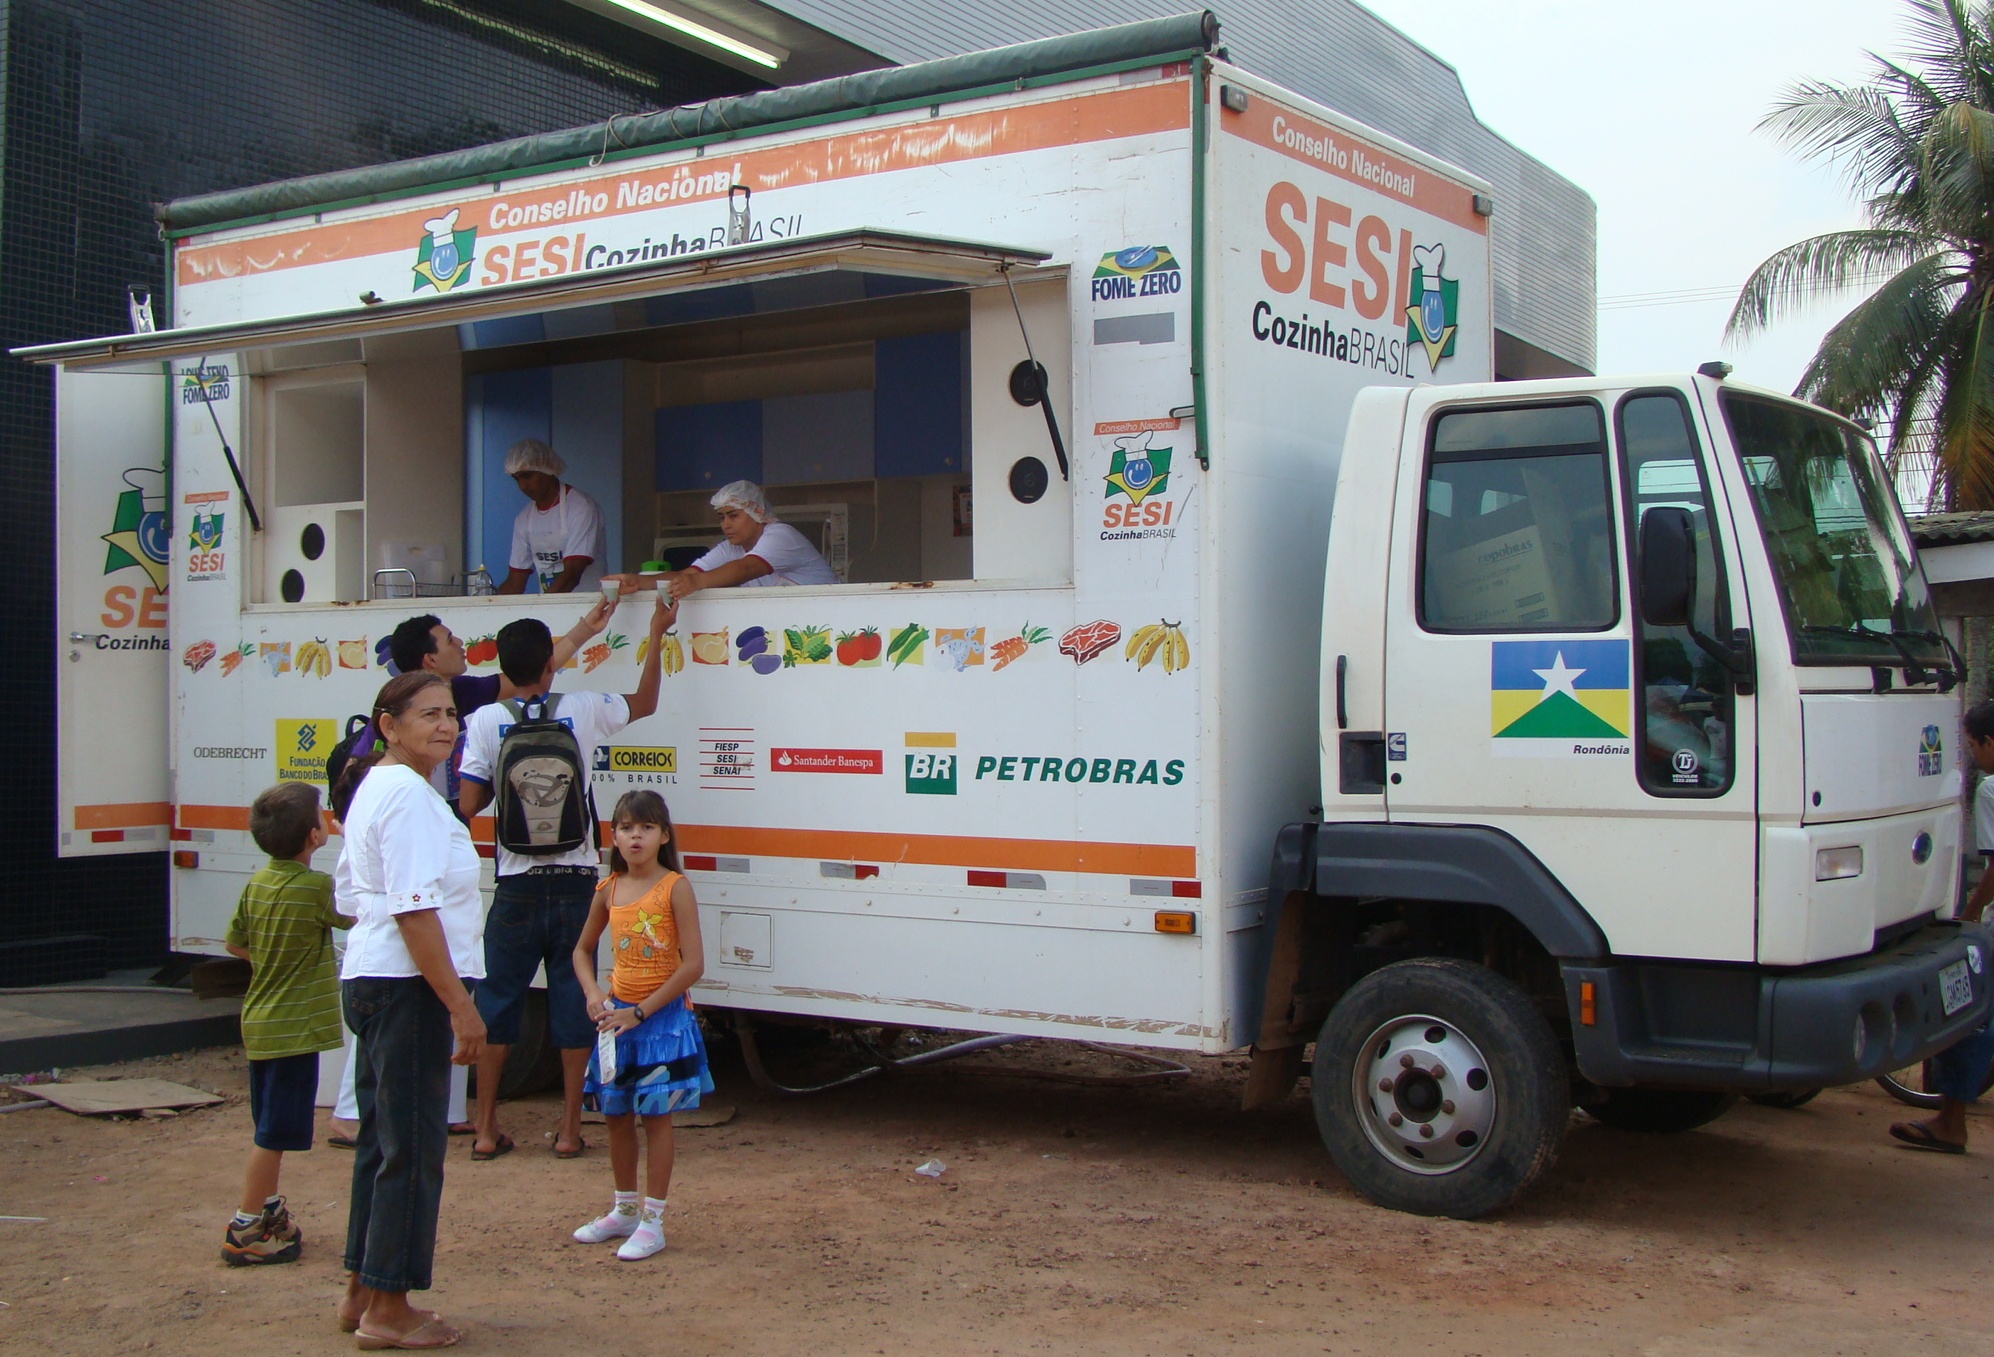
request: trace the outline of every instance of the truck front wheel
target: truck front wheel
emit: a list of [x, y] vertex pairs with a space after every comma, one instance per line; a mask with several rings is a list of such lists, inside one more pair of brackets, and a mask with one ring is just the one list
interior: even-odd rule
[[1520, 1197], [1554, 1162], [1569, 1120], [1570, 1094], [1564, 1063], [1551, 1028], [1514, 983], [1483, 967], [1453, 958], [1421, 958], [1382, 967], [1352, 986], [1334, 1006], [1319, 1035], [1312, 1070], [1313, 1101], [1319, 1130], [1335, 1164], [1354, 1185], [1377, 1204], [1412, 1213], [1470, 1219], [1500, 1209]]

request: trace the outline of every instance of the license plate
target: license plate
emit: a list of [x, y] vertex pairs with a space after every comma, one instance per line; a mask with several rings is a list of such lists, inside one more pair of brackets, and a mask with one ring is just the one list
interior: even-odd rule
[[1938, 976], [1941, 993], [1942, 1012], [1948, 1017], [1969, 1005], [1973, 997], [1972, 988], [1968, 973], [1968, 963], [1963, 959], [1941, 969]]

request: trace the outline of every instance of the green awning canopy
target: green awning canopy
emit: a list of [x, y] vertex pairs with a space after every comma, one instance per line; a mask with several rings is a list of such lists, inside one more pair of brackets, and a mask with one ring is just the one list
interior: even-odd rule
[[1125, 63], [1180, 58], [1215, 48], [1219, 21], [1210, 11], [1200, 11], [727, 98], [436, 155], [184, 198], [158, 208], [157, 216], [166, 229], [174, 233], [362, 203], [412, 191], [514, 176], [563, 164], [726, 137], [773, 125], [850, 115]]

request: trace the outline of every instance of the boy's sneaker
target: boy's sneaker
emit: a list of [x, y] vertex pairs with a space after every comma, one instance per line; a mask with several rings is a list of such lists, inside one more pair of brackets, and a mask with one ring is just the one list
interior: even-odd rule
[[639, 1213], [634, 1210], [628, 1212], [613, 1210], [572, 1231], [572, 1236], [578, 1243], [597, 1244], [630, 1237], [639, 1227]]
[[302, 1236], [281, 1199], [275, 1209], [266, 1208], [265, 1214], [247, 1225], [229, 1224], [221, 1251], [224, 1262], [231, 1266], [286, 1263], [295, 1261], [301, 1253]]

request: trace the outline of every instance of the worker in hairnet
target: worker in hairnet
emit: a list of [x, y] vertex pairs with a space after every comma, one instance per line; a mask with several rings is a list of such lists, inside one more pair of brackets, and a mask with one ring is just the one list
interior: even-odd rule
[[723, 487], [709, 501], [718, 514], [723, 540], [686, 569], [665, 574], [657, 583], [676, 601], [702, 589], [736, 586], [754, 587], [835, 584], [839, 580], [817, 549], [795, 528], [778, 520], [758, 485], [742, 479]]
[[500, 594], [524, 594], [528, 580], [537, 580], [540, 593], [551, 594], [595, 589], [601, 580], [607, 545], [601, 507], [586, 493], [560, 479], [566, 469], [564, 460], [544, 441], [528, 438], [515, 443], [507, 452], [504, 468], [530, 502], [515, 519], [507, 578], [497, 587]]

